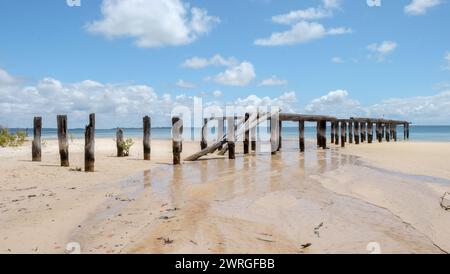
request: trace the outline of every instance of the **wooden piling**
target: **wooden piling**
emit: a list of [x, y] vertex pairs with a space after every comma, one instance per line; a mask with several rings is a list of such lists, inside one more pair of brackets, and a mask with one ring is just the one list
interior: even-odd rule
[[299, 142], [300, 152], [305, 152], [305, 136], [304, 132], [305, 128], [305, 121], [301, 120], [299, 122]]
[[42, 157], [41, 148], [41, 140], [42, 122], [42, 118], [40, 117], [34, 117], [34, 128], [33, 132], [34, 134], [34, 138], [32, 144], [32, 161], [36, 162], [40, 162]]
[[322, 147], [321, 141], [320, 130], [320, 121], [317, 121], [316, 131], [317, 145], [318, 148]]
[[228, 117], [227, 120], [227, 142], [229, 159], [235, 159], [235, 117]]
[[410, 134], [410, 126], [408, 122], [407, 124], [407, 140], [409, 140], [410, 136], [409, 138]]
[[244, 144], [244, 154], [249, 154], [250, 136], [250, 131], [249, 126], [250, 128], [250, 123], [249, 118], [250, 120], [250, 114], [248, 113], [245, 114], [245, 119], [244, 123], [245, 127], [244, 140], [243, 146]]
[[201, 150], [202, 150], [208, 147], [207, 140], [208, 130], [207, 123], [208, 125], [208, 120], [206, 117], [203, 121], [203, 123], [201, 135], [201, 142], [200, 147], [201, 145]]
[[123, 148], [124, 140], [124, 133], [123, 129], [119, 128], [117, 128], [116, 133], [116, 139], [117, 153], [117, 157], [125, 157], [124, 146]]
[[172, 120], [172, 140], [173, 160], [173, 165], [181, 165], [182, 142], [183, 126], [183, 122], [181, 118], [179, 117], [173, 117]]
[[349, 139], [349, 143], [352, 144], [353, 142], [353, 122], [349, 122], [348, 129], [349, 127], [349, 131], [348, 135]]
[[390, 142], [390, 124], [385, 124], [385, 138], [387, 142]]
[[257, 127], [259, 119], [259, 114], [257, 114], [255, 126], [252, 128], [251, 129], [251, 149], [252, 151], [256, 151], [257, 134]]
[[283, 120], [279, 119], [278, 135], [278, 146], [277, 151], [280, 151], [282, 148], [282, 121]]
[[395, 122], [392, 126], [393, 138], [394, 141], [397, 142], [397, 125]]
[[335, 143], [334, 141], [335, 145], [339, 145], [339, 122], [337, 121], [331, 123], [334, 124], [334, 128], [333, 131], [334, 129]]
[[95, 162], [95, 114], [90, 114], [89, 119], [89, 123], [86, 127], [85, 130], [85, 172], [94, 172]]
[[58, 142], [59, 146], [60, 162], [62, 167], [69, 167], [69, 147], [67, 129], [67, 116], [63, 115], [58, 115], [57, 118], [57, 122]]
[[344, 148], [345, 146], [346, 130], [347, 126], [346, 125], [347, 123], [342, 121], [341, 124], [341, 134], [340, 132], [341, 138], [341, 147]]
[[369, 121], [368, 124], [368, 143], [371, 144], [373, 143], [373, 121]]
[[149, 160], [151, 159], [151, 118], [147, 116], [146, 115], [143, 119], [143, 144], [144, 156], [144, 160], [148, 161]]
[[[218, 130], [217, 131], [217, 139], [219, 140], [223, 138], [224, 136], [224, 119], [225, 118], [221, 117], [217, 119]], [[223, 145], [221, 143], [218, 149], [220, 152], [223, 148]]]
[[331, 143], [334, 143], [335, 141], [335, 129], [334, 131], [336, 124], [333, 122], [331, 122]]
[[270, 122], [270, 128], [271, 138], [270, 136], [271, 151], [272, 155], [275, 155], [278, 149], [279, 136], [279, 120], [275, 118], [278, 116], [273, 115], [269, 118]]
[[320, 138], [320, 142], [321, 148], [326, 149], [327, 149], [327, 145], [326, 128], [326, 124], [327, 124], [326, 120], [323, 120], [319, 122], [319, 126], [320, 130], [319, 129]]
[[376, 123], [376, 128], [377, 138], [379, 143], [382, 143], [383, 135], [383, 133], [382, 124], [379, 122]]
[[355, 143], [357, 146], [360, 142], [360, 135], [359, 122], [356, 122], [355, 120], [354, 125], [354, 135]]
[[366, 124], [365, 122], [361, 122], [360, 125], [360, 142], [363, 143], [366, 141]]

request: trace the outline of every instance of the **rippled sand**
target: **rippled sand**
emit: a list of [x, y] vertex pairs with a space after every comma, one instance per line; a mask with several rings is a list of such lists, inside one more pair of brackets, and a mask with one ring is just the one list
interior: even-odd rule
[[[443, 163], [450, 158], [450, 144], [410, 143], [353, 145], [343, 149], [331, 145], [329, 150], [317, 150], [313, 143], [309, 143], [305, 154], [298, 153], [296, 140], [285, 140], [282, 152], [275, 156], [265, 154], [239, 155], [234, 161], [215, 156], [210, 159], [175, 167], [170, 164], [170, 141], [155, 141], [153, 163], [141, 162], [138, 147], [129, 159], [113, 158], [114, 148], [105, 140], [98, 140], [98, 171], [94, 174], [74, 173], [58, 167], [47, 167], [23, 161], [27, 151], [18, 150], [4, 166], [7, 174], [1, 180], [0, 219], [7, 226], [1, 228], [0, 252], [20, 252], [61, 253], [68, 242], [79, 242], [85, 253], [369, 253], [376, 250], [385, 253], [439, 253], [450, 251], [450, 213], [440, 208], [439, 198], [446, 191], [450, 191], [450, 174], [444, 172], [434, 159], [437, 153]], [[185, 142], [186, 155], [197, 150], [200, 144]], [[45, 194], [28, 199], [29, 192]], [[28, 169], [31, 177], [24, 177], [22, 168]], [[57, 161], [56, 154], [47, 161]], [[13, 202], [18, 196], [24, 199]], [[0, 157], [6, 157], [3, 149]], [[25, 190], [32, 185], [37, 188]], [[45, 181], [46, 174], [51, 182]]]

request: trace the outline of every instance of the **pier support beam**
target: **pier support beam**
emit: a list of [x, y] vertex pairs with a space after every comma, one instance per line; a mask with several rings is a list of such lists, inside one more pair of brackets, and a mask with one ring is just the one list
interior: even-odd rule
[[305, 137], [304, 133], [305, 127], [305, 121], [301, 120], [299, 122], [299, 144], [300, 152], [305, 152]]
[[85, 131], [85, 172], [94, 172], [95, 166], [95, 114], [90, 114], [89, 119], [89, 124], [86, 126]]
[[364, 143], [366, 140], [366, 122], [361, 122], [360, 125], [360, 129], [361, 143]]
[[346, 135], [347, 123], [342, 121], [341, 124], [341, 134], [340, 132], [341, 138], [341, 147], [344, 148], [345, 146], [346, 139], [345, 141]]
[[373, 140], [373, 123], [374, 122], [370, 121], [368, 123], [368, 143], [371, 144], [372, 144]]
[[409, 141], [410, 136], [409, 138], [410, 134], [410, 126], [408, 122], [407, 124], [407, 138]]
[[321, 146], [320, 128], [320, 121], [317, 121], [316, 131], [317, 143], [317, 147], [320, 148]]
[[[224, 127], [225, 121], [223, 117], [221, 117], [217, 119], [217, 123], [218, 127], [217, 132], [217, 136], [218, 140], [222, 139], [223, 138], [225, 134], [224, 133]], [[220, 152], [223, 148], [223, 145], [220, 145], [218, 149]]]
[[250, 128], [250, 123], [249, 118], [250, 120], [250, 115], [251, 114], [247, 113], [245, 115], [244, 127], [245, 126], [244, 140], [243, 144], [244, 148], [244, 154], [249, 154], [250, 136], [250, 131], [249, 126]]
[[334, 130], [336, 126], [335, 122], [331, 122], [331, 143], [334, 143], [335, 141], [335, 130]]
[[278, 130], [279, 134], [278, 139], [278, 146], [277, 151], [280, 151], [282, 148], [282, 130], [283, 124], [282, 126], [282, 121], [283, 120], [279, 119], [279, 125]]
[[334, 141], [335, 145], [339, 145], [339, 122], [337, 121], [331, 123], [334, 124], [334, 129], [332, 130], [334, 130], [333, 134], [335, 138], [335, 143]]
[[149, 116], [145, 116], [143, 119], [143, 150], [144, 160], [148, 161], [149, 160], [151, 159], [151, 119]]
[[181, 165], [182, 142], [183, 126], [183, 122], [181, 118], [179, 117], [173, 117], [172, 120], [172, 142], [173, 160], [173, 164], [176, 165]]
[[208, 120], [206, 117], [203, 121], [202, 131], [201, 135], [202, 137], [200, 147], [201, 145], [201, 150], [202, 150], [208, 147], [207, 141], [208, 131]]
[[250, 129], [251, 133], [251, 149], [252, 151], [256, 151], [257, 134], [257, 130], [259, 119], [259, 115], [260, 114], [256, 113], [251, 116], [256, 115], [256, 122], [254, 127]]
[[42, 157], [41, 148], [41, 140], [42, 122], [42, 118], [40, 117], [35, 117], [34, 120], [34, 130], [33, 128], [34, 138], [32, 144], [32, 161], [35, 162], [41, 162]]
[[385, 124], [385, 136], [386, 142], [390, 142], [390, 132], [391, 132], [390, 128], [390, 124]]
[[353, 122], [349, 122], [348, 126], [349, 130], [349, 134], [348, 135], [349, 139], [349, 143], [352, 144], [353, 142]]
[[57, 118], [57, 122], [58, 142], [59, 146], [60, 162], [62, 167], [69, 167], [69, 149], [67, 126], [67, 116], [63, 115], [58, 115]]
[[279, 143], [278, 145], [279, 139], [279, 120], [277, 116], [278, 114], [274, 115], [273, 115], [269, 118], [270, 120], [270, 126], [271, 138], [270, 136], [271, 149], [272, 155], [275, 155], [278, 149]]
[[123, 142], [124, 144], [124, 140], [123, 133], [124, 135], [123, 129], [119, 128], [117, 128], [116, 135], [116, 139], [117, 153], [117, 157], [123, 157], [125, 156], [124, 151]]
[[326, 120], [323, 120], [319, 122], [319, 131], [320, 143], [320, 147], [324, 149], [327, 149], [327, 145], [326, 128]]
[[228, 153], [229, 159], [235, 159], [235, 117], [228, 117], [227, 120], [227, 141]]
[[377, 139], [379, 143], [382, 143], [383, 136], [382, 131], [382, 124], [379, 122], [377, 122], [376, 125], [376, 129]]
[[359, 122], [354, 122], [354, 131], [355, 143], [357, 146], [360, 142], [360, 133]]

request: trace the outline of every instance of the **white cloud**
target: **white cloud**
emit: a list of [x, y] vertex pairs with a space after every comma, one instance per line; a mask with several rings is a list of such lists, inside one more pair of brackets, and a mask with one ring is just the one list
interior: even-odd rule
[[4, 85], [8, 85], [15, 84], [19, 80], [9, 74], [8, 72], [0, 68], [0, 86]]
[[183, 89], [192, 89], [196, 87], [197, 86], [193, 83], [187, 82], [181, 79], [177, 81], [176, 86]]
[[259, 85], [260, 86], [278, 86], [287, 85], [288, 83], [288, 81], [286, 80], [280, 79], [276, 76], [274, 75], [268, 78], [263, 80]]
[[360, 114], [361, 112], [360, 103], [356, 100], [350, 99], [347, 90], [339, 90], [331, 91], [326, 95], [322, 96], [311, 101], [305, 108], [305, 112], [313, 114], [332, 115], [332, 116], [347, 117]]
[[244, 98], [238, 98], [234, 103], [235, 106], [240, 106], [249, 109], [253, 109], [259, 107], [263, 108], [268, 107], [278, 107], [284, 112], [294, 112], [298, 111], [296, 105], [297, 99], [295, 91], [284, 92], [281, 96], [275, 98], [267, 97], [259, 97], [253, 94], [248, 96]]
[[331, 60], [332, 63], [338, 63], [336, 64], [340, 63], [343, 63], [344, 62], [341, 57], [333, 57]]
[[340, 8], [341, 4], [341, 0], [322, 0], [324, 7], [330, 9], [335, 9]]
[[205, 58], [195, 57], [185, 60], [181, 66], [185, 68], [196, 69], [201, 69], [210, 66], [230, 66], [235, 65], [239, 62], [233, 57], [227, 58], [225, 58], [220, 55], [217, 54], [215, 55], [209, 59]]
[[371, 44], [367, 47], [367, 49], [376, 55], [372, 56], [374, 55], [369, 55], [369, 58], [375, 58], [376, 60], [381, 62], [385, 60], [386, 56], [390, 54], [395, 51], [395, 50], [398, 46], [396, 42], [390, 41], [383, 41], [383, 42], [379, 44], [375, 43]]
[[439, 5], [443, 3], [443, 1], [439, 0], [412, 0], [411, 3], [404, 8], [405, 13], [412, 15], [422, 15], [426, 14], [427, 10], [431, 8]]
[[216, 91], [212, 91], [214, 92], [212, 93], [214, 97], [220, 97], [224, 94], [219, 90], [214, 90]]
[[282, 32], [277, 32], [273, 33], [269, 38], [257, 39], [255, 42], [256, 45], [265, 46], [273, 46], [288, 45], [301, 44], [326, 37], [332, 35], [337, 35], [351, 33], [353, 30], [346, 28], [336, 28], [326, 29], [323, 25], [318, 23], [302, 21], [292, 26], [290, 30]]
[[450, 52], [449, 52], [445, 55], [444, 59], [446, 63], [445, 67], [444, 65], [444, 70], [450, 70]]
[[103, 17], [101, 20], [95, 21], [87, 24], [86, 27], [89, 32], [100, 34], [110, 38], [130, 37], [135, 39], [135, 45], [146, 48], [168, 46], [176, 46], [189, 44], [195, 41], [201, 36], [207, 34], [220, 21], [218, 17], [209, 16], [206, 10], [195, 7], [191, 7], [181, 0], [129, 0], [125, 1], [113, 0], [103, 0], [101, 10]]
[[232, 66], [223, 72], [211, 78], [216, 82], [223, 85], [236, 86], [247, 86], [256, 76], [255, 70], [252, 64], [245, 61], [237, 65]]
[[332, 16], [332, 12], [330, 10], [321, 8], [307, 8], [309, 9], [290, 11], [289, 13], [278, 15], [272, 17], [272, 21], [279, 24], [290, 24], [295, 23], [299, 21], [306, 20], [314, 20], [323, 18], [330, 17]]

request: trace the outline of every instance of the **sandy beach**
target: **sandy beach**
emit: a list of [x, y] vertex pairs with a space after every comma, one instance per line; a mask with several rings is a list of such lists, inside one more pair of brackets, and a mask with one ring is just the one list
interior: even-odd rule
[[[129, 158], [115, 158], [115, 142], [108, 138], [96, 138], [96, 173], [78, 172], [75, 168], [83, 166], [83, 140], [79, 139], [70, 143], [70, 168], [59, 167], [57, 140], [46, 140], [42, 150], [43, 161], [39, 163], [31, 162], [30, 142], [19, 148], [0, 148], [0, 253], [65, 253], [67, 244], [73, 242], [80, 243], [82, 253], [370, 253], [374, 248], [383, 253], [445, 253], [450, 251], [450, 213], [440, 208], [439, 199], [446, 191], [450, 192], [450, 173], [447, 164], [450, 160], [450, 143], [430, 142], [405, 142], [374, 144], [348, 145], [345, 149], [332, 145], [326, 151], [316, 149], [314, 143], [308, 141], [306, 154], [298, 153], [297, 140], [284, 140], [282, 152], [274, 156], [259, 153], [244, 158], [239, 146], [237, 159], [232, 161], [213, 154], [209, 160], [187, 163], [177, 167], [171, 165], [171, 140], [152, 140], [152, 161], [142, 161], [141, 140], [136, 139]], [[184, 142], [183, 157], [199, 150], [199, 142]]]

